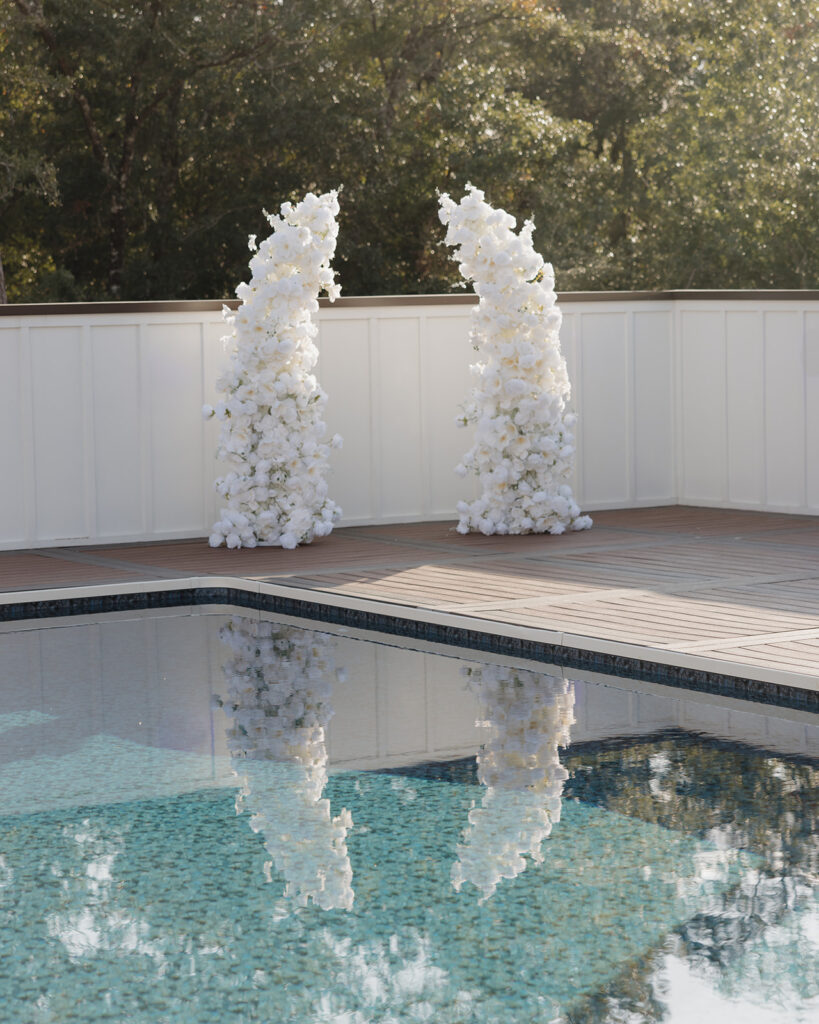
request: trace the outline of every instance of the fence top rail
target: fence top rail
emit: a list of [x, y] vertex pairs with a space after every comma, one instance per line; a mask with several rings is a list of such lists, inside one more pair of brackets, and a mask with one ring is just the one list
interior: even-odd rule
[[[606, 291], [559, 292], [558, 301], [562, 304], [600, 302], [636, 302], [693, 300], [700, 301], [819, 301], [819, 289], [793, 289], [725, 290]], [[239, 304], [237, 299], [209, 300], [184, 300], [0, 304], [0, 316], [42, 316], [82, 314], [219, 312], [224, 305], [235, 310]], [[360, 296], [343, 296], [331, 304], [327, 298], [318, 299], [322, 308], [374, 308], [390, 306], [475, 305], [479, 298], [473, 293], [440, 294]]]

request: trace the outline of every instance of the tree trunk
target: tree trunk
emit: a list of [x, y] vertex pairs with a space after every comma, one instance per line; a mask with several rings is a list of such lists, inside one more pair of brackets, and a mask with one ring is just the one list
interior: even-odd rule
[[613, 160], [619, 158], [621, 165], [620, 181], [618, 190], [621, 207], [619, 211], [614, 217], [609, 228], [609, 244], [614, 247], [620, 244], [629, 234], [632, 217], [632, 208], [634, 184], [634, 161], [630, 146], [627, 125], [621, 125], [612, 148], [612, 154]]
[[126, 225], [124, 197], [117, 189], [110, 200], [109, 215], [109, 246], [108, 289], [112, 299], [119, 299], [121, 295], [122, 272], [124, 264], [126, 241]]
[[0, 252], [0, 304], [6, 304], [8, 301], [5, 283], [5, 278], [2, 260], [2, 255]]
[[126, 249], [128, 237], [127, 230], [127, 206], [129, 195], [130, 174], [133, 166], [138, 120], [137, 116], [132, 111], [126, 118], [126, 129], [118, 172], [112, 186], [109, 208], [109, 253], [108, 286], [113, 299], [121, 299], [122, 274], [125, 264]]

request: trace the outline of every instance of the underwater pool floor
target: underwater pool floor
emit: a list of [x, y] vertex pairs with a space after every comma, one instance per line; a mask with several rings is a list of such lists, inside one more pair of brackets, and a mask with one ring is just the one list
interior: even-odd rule
[[415, 641], [371, 642], [354, 630], [253, 613], [193, 609], [23, 623], [0, 634], [0, 1007], [10, 1022], [169, 1024], [315, 1024], [387, 1024], [422, 1021], [444, 1024], [699, 1024], [703, 1018], [746, 1024], [808, 1024], [819, 1010], [819, 717], [816, 713], [583, 674], [482, 654], [448, 656]]

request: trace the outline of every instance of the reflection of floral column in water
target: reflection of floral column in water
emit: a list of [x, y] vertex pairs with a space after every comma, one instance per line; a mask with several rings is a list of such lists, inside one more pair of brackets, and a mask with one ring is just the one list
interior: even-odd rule
[[452, 869], [452, 883], [457, 891], [468, 880], [482, 892], [482, 901], [491, 896], [502, 878], [514, 878], [526, 868], [525, 853], [539, 863], [543, 860], [540, 846], [560, 817], [562, 787], [568, 775], [558, 758], [558, 747], [567, 745], [573, 717], [574, 695], [572, 683], [546, 674], [491, 665], [469, 668], [470, 686], [484, 707], [487, 718], [482, 724], [491, 731], [478, 756], [478, 779], [486, 788], [480, 807], [474, 806], [469, 814], [469, 827], [457, 849], [458, 859]]
[[332, 715], [332, 678], [342, 678], [332, 662], [333, 637], [312, 631], [236, 617], [219, 634], [233, 651], [224, 668], [228, 696], [216, 700], [231, 720], [227, 739], [242, 786], [237, 797], [237, 813], [250, 809], [252, 830], [262, 833], [272, 860], [264, 867], [269, 878], [273, 862], [286, 879], [285, 896], [304, 907], [310, 901], [324, 909], [353, 907], [352, 872], [346, 846], [347, 831], [353, 824], [347, 809], [332, 819], [329, 800], [321, 797], [327, 780], [325, 729]]

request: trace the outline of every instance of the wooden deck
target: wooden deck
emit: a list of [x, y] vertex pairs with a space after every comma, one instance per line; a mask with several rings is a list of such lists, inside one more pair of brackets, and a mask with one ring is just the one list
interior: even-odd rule
[[651, 648], [656, 659], [664, 652], [696, 654], [723, 662], [728, 673], [755, 666], [757, 675], [785, 671], [819, 679], [819, 517], [679, 507], [597, 512], [593, 530], [560, 536], [489, 537], [457, 534], [451, 522], [347, 528], [296, 552], [272, 548], [213, 551], [204, 540], [91, 548], [83, 547], [0, 553], [0, 590], [7, 602], [13, 593], [32, 600], [34, 592], [92, 585], [214, 576], [243, 578], [344, 597], [366, 599], [402, 607], [410, 617], [417, 608], [452, 613], [478, 619]]

